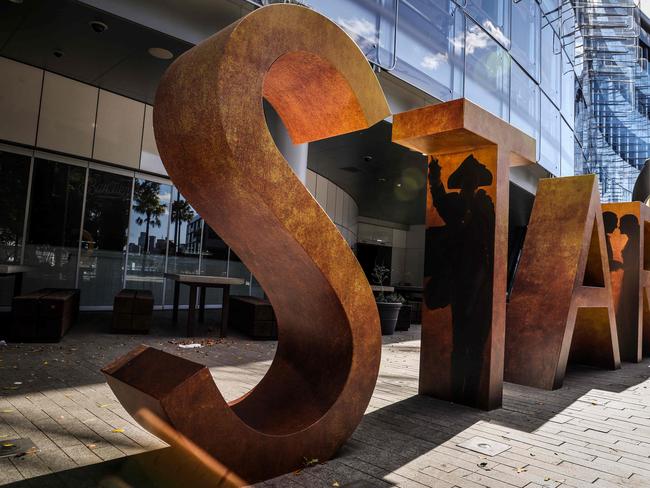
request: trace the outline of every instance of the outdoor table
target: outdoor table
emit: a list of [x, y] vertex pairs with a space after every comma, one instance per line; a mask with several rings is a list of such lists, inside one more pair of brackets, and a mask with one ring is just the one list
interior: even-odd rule
[[4, 264], [0, 264], [0, 277], [14, 276], [14, 282], [13, 297], [21, 295], [23, 277], [23, 273], [33, 270], [30, 266]]
[[169, 273], [165, 273], [163, 277], [174, 280], [174, 292], [172, 320], [175, 324], [178, 320], [179, 298], [181, 284], [189, 286], [189, 296], [187, 326], [187, 336], [192, 337], [193, 333], [197, 288], [199, 289], [200, 297], [198, 321], [203, 323], [205, 308], [205, 296], [206, 288], [220, 288], [223, 290], [222, 309], [222, 314], [220, 328], [220, 337], [225, 337], [227, 329], [229, 306], [230, 285], [241, 285], [245, 284], [245, 280], [241, 278], [235, 278], [216, 276], [189, 274]]

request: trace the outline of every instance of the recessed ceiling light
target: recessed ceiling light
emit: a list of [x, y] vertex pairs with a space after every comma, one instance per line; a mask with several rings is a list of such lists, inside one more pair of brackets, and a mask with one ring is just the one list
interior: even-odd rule
[[372, 160], [373, 158], [372, 156], [368, 155], [367, 155], [363, 157], [364, 161], [368, 162]]
[[94, 32], [99, 34], [104, 32], [109, 29], [106, 23], [96, 20], [93, 21], [89, 22], [90, 27], [91, 27]]
[[397, 183], [396, 185], [399, 189], [402, 185], [401, 183]]
[[8, 0], [12, 3], [17, 4], [22, 4], [23, 2], [23, 0]]
[[386, 178], [382, 177], [377, 178], [377, 181], [380, 182], [385, 182], [387, 181]]
[[157, 47], [153, 47], [148, 49], [148, 53], [152, 56], [158, 59], [168, 60], [173, 58], [174, 56], [172, 52], [166, 49]]
[[52, 53], [56, 58], [60, 58], [64, 56], [64, 51], [59, 49], [55, 49]]

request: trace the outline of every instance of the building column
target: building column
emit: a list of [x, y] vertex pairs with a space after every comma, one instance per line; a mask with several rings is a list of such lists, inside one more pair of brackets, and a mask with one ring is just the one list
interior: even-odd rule
[[267, 124], [270, 132], [278, 148], [289, 164], [296, 175], [305, 186], [306, 184], [307, 167], [308, 155], [308, 143], [298, 144], [293, 143], [283, 122], [277, 113], [270, 104], [265, 101], [264, 106]]

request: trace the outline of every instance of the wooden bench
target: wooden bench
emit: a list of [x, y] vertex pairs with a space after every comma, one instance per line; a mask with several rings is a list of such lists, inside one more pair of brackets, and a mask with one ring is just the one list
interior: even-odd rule
[[11, 340], [20, 341], [45, 342], [58, 342], [75, 322], [79, 314], [80, 289], [66, 289], [46, 288], [15, 297], [12, 301], [12, 310], [13, 320], [9, 335]]
[[269, 301], [255, 297], [247, 296], [230, 296], [229, 325], [237, 329], [250, 337], [262, 339], [273, 339], [277, 338], [277, 323], [273, 309]]
[[151, 291], [147, 290], [123, 289], [114, 297], [113, 318], [111, 332], [116, 333], [145, 334], [149, 332], [151, 324], [154, 301], [153, 296]]

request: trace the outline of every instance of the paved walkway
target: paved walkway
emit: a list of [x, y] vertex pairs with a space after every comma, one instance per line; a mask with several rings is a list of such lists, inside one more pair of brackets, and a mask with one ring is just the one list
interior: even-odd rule
[[[570, 370], [563, 389], [549, 392], [506, 384], [503, 409], [488, 413], [416, 395], [419, 352], [419, 326], [385, 339], [380, 375], [369, 409], [357, 431], [335, 459], [259, 485], [277, 487], [385, 486], [458, 488], [567, 487], [650, 487], [650, 360], [637, 365], [625, 364], [620, 371], [601, 371], [582, 368]], [[175, 330], [166, 313], [156, 313], [156, 327], [148, 337], [108, 335], [111, 314], [83, 314], [82, 320], [60, 344], [29, 344], [0, 347], [0, 439], [29, 436], [40, 451], [18, 458], [0, 459], [0, 483], [21, 486], [98, 486], [106, 474], [107, 461], [164, 447], [164, 443], [139, 427], [121, 407], [99, 373], [100, 367], [141, 342], [208, 364], [225, 398], [232, 399], [252, 388], [268, 368], [275, 350], [275, 342], [252, 342], [237, 336], [197, 350], [183, 350], [173, 343]], [[491, 457], [457, 446], [474, 437], [507, 445], [508, 450]], [[203, 329], [206, 337], [214, 332]]]

